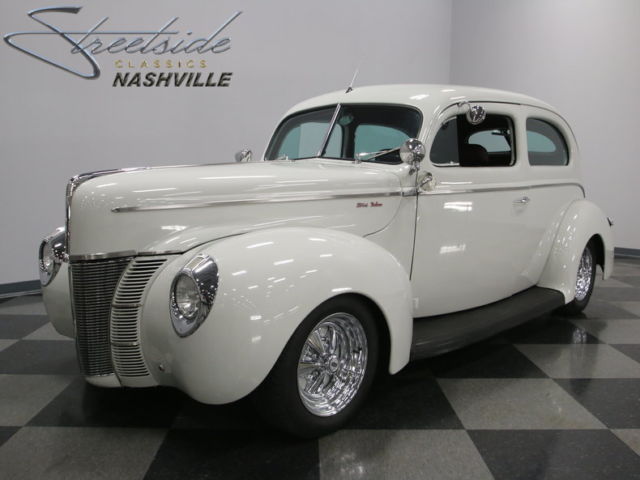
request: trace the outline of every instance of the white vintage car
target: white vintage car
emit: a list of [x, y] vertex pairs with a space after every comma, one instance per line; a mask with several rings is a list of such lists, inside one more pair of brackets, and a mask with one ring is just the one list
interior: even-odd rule
[[40, 268], [44, 299], [51, 320], [60, 333], [75, 338], [81, 371], [91, 384], [107, 387], [175, 386], [202, 403], [223, 404], [253, 394], [266, 417], [281, 428], [302, 436], [319, 435], [341, 427], [361, 404], [378, 368], [395, 374], [411, 360], [439, 354], [473, 342], [559, 307], [572, 314], [585, 308], [593, 288], [597, 264], [608, 278], [613, 266], [612, 224], [597, 206], [587, 200], [579, 175], [579, 151], [569, 125], [550, 105], [529, 97], [502, 91], [468, 87], [425, 85], [391, 85], [350, 89], [307, 100], [291, 109], [278, 126], [261, 161], [251, 161], [250, 151], [240, 152], [236, 163], [103, 171], [76, 176], [68, 183], [66, 224], [40, 244]]

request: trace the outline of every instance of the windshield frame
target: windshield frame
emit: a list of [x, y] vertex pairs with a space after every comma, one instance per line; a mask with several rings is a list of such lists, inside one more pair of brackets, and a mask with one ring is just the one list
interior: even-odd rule
[[334, 108], [332, 117], [324, 136], [319, 150], [317, 154], [313, 156], [302, 157], [288, 160], [293, 161], [311, 159], [315, 158], [356, 162], [375, 162], [375, 158], [369, 159], [360, 159], [324, 156], [334, 128], [343, 107], [399, 107], [414, 111], [418, 114], [418, 126], [416, 136], [417, 139], [421, 134], [424, 122], [424, 117], [421, 110], [413, 105], [395, 103], [359, 102], [349, 103], [328, 104], [293, 112], [282, 119], [279, 123], [271, 137], [267, 147], [263, 156], [263, 161], [275, 161], [279, 158], [267, 159], [268, 155], [275, 146], [274, 142], [284, 123], [296, 116], [328, 109]]

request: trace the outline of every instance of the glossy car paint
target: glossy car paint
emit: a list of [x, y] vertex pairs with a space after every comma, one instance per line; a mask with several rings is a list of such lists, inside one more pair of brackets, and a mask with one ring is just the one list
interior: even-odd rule
[[264, 379], [295, 329], [310, 312], [328, 298], [345, 294], [358, 294], [372, 301], [388, 320], [391, 347], [389, 370], [394, 374], [408, 362], [413, 324], [410, 283], [406, 271], [390, 253], [368, 240], [355, 235], [333, 230], [308, 228], [281, 228], [263, 230], [216, 241], [197, 251], [207, 253], [217, 262], [220, 274], [219, 289], [214, 306], [208, 318], [194, 334], [184, 338], [176, 336], [167, 320], [167, 292], [175, 275], [192, 255], [184, 255], [166, 267], [154, 283], [146, 300], [141, 328], [143, 350], [150, 370], [158, 383], [177, 386], [199, 401], [210, 403], [226, 403], [240, 398], [249, 393]]
[[[407, 165], [390, 165], [323, 159], [149, 169], [106, 175], [79, 185], [71, 203], [70, 256], [136, 251], [149, 254], [176, 253], [155, 278], [144, 301], [141, 329], [143, 353], [155, 383], [177, 386], [199, 400], [212, 403], [230, 402], [250, 392], [263, 380], [293, 332], [311, 310], [329, 298], [348, 292], [368, 297], [383, 313], [391, 336], [390, 372], [396, 372], [408, 361], [413, 318], [444, 313], [494, 302], [535, 284], [562, 291], [567, 301], [572, 300], [578, 259], [588, 239], [597, 234], [605, 246], [605, 278], [611, 272], [613, 247], [610, 228], [602, 212], [584, 199], [579, 177], [579, 154], [569, 127], [547, 104], [526, 96], [493, 90], [453, 86], [401, 85], [358, 88], [349, 93], [337, 92], [303, 102], [287, 113], [340, 103], [388, 103], [414, 106], [424, 114], [419, 138], [428, 149], [442, 121], [465, 110], [460, 102], [482, 103], [489, 112], [509, 114], [514, 120], [518, 158], [513, 167], [453, 168], [435, 166], [425, 157], [417, 174]], [[169, 314], [169, 287], [178, 270], [199, 252], [209, 253], [220, 265], [220, 292], [208, 318], [193, 335], [180, 339], [172, 329]], [[529, 115], [554, 122], [570, 143], [571, 163], [563, 167], [532, 167], [527, 163], [524, 125]], [[74, 335], [66, 264], [44, 290], [47, 309], [58, 332]], [[136, 381], [107, 377], [90, 381], [105, 386], [144, 386]], [[416, 175], [432, 174], [435, 181], [416, 196]], [[525, 195], [531, 200], [525, 206], [513, 203]]]
[[587, 200], [580, 200], [571, 204], [558, 228], [552, 249], [538, 284], [543, 287], [555, 289], [563, 293], [568, 303], [574, 298], [578, 266], [583, 250], [592, 237], [598, 236], [604, 245], [604, 266], [603, 277], [608, 278], [611, 274], [613, 266], [613, 237], [606, 218], [598, 206]]
[[[160, 253], [164, 251], [182, 252], [216, 238], [274, 226], [302, 225], [337, 229], [363, 235], [380, 230], [394, 217], [399, 204], [401, 189], [397, 176], [390, 172], [366, 167], [355, 168], [347, 162], [277, 161], [128, 171], [96, 178], [81, 184], [73, 196], [70, 226], [71, 235], [69, 254], [76, 255], [130, 250]], [[381, 207], [356, 211], [357, 202], [378, 200]], [[76, 235], [76, 226], [82, 230]], [[122, 235], [113, 232], [127, 232]]]
[[[443, 314], [484, 305], [507, 297], [537, 284], [548, 257], [560, 221], [571, 202], [583, 198], [578, 169], [578, 152], [571, 132], [560, 117], [540, 107], [498, 103], [480, 103], [489, 114], [506, 115], [513, 120], [515, 135], [515, 164], [505, 167], [466, 168], [434, 165], [426, 158], [421, 167], [433, 174], [435, 187], [420, 194], [418, 202], [418, 215], [412, 284], [417, 295], [415, 317], [422, 317]], [[567, 166], [555, 167], [530, 166], [527, 157], [525, 126], [527, 117], [543, 118], [559, 126], [570, 143], [571, 162]], [[465, 108], [455, 105], [443, 111], [425, 141], [430, 144], [441, 125], [454, 116], [465, 113]], [[518, 203], [526, 198], [528, 203]]]

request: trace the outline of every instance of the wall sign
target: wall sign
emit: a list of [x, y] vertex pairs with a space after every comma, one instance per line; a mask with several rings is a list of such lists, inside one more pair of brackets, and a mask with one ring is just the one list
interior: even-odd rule
[[[15, 32], [4, 35], [5, 42], [12, 47], [36, 59], [83, 79], [97, 79], [102, 75], [98, 56], [110, 57], [117, 71], [112, 83], [113, 87], [169, 87], [226, 87], [230, 85], [233, 72], [204, 72], [208, 67], [208, 55], [225, 53], [231, 49], [231, 38], [222, 34], [243, 13], [237, 10], [219, 26], [214, 28], [205, 36], [196, 36], [192, 30], [179, 30], [179, 17], [170, 18], [162, 27], [156, 29], [120, 30], [112, 24], [109, 17], [104, 17], [86, 29], [68, 31], [58, 27], [47, 17], [49, 13], [79, 14], [82, 8], [78, 6], [41, 7], [27, 12], [28, 16], [43, 27], [39, 30]], [[69, 55], [79, 55], [86, 60], [86, 71], [74, 68], [62, 61], [50, 59], [43, 51], [19, 45], [21, 37], [42, 39], [43, 45], [49, 44], [53, 38], [70, 45]]]

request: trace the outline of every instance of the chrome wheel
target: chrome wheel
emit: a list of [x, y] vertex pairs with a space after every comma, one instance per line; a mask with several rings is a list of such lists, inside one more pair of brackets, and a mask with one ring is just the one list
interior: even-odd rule
[[337, 414], [351, 402], [358, 391], [366, 372], [368, 350], [366, 334], [360, 321], [353, 315], [346, 313], [335, 313], [328, 316], [318, 323], [308, 336], [303, 346], [297, 369], [298, 392], [305, 408], [315, 415], [325, 417]]
[[590, 248], [585, 248], [580, 261], [577, 275], [575, 299], [578, 301], [584, 300], [587, 296], [591, 288], [591, 284], [593, 279], [593, 257]]

